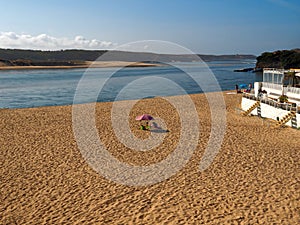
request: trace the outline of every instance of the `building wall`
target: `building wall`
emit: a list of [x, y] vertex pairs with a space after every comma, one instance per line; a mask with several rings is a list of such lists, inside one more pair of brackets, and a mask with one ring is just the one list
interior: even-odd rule
[[[264, 103], [261, 103], [261, 116], [263, 117], [270, 118], [276, 121], [278, 116], [280, 121], [281, 118], [290, 112], [289, 111], [277, 108], [274, 107]], [[256, 103], [256, 101], [254, 100], [249, 99], [245, 98], [242, 98], [241, 108], [245, 111], [251, 107], [252, 105]], [[300, 127], [300, 115], [298, 112], [296, 116], [297, 124], [297, 128]], [[258, 109], [256, 108], [249, 114], [255, 115], [257, 116], [258, 114], [257, 113]], [[286, 125], [291, 126], [292, 126], [291, 120], [287, 122]]]

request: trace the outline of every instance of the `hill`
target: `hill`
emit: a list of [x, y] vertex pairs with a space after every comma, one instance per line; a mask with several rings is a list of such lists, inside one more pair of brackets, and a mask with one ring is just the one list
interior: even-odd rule
[[292, 50], [283, 50], [272, 52], [265, 52], [261, 55], [257, 57], [256, 69], [257, 68], [282, 68], [286, 69], [295, 68], [300, 68], [300, 49], [294, 49]]
[[[71, 50], [49, 51], [32, 50], [10, 49], [0, 49], [0, 66], [6, 65], [13, 66], [15, 65], [20, 66], [24, 66], [28, 65], [32, 66], [36, 65], [40, 66], [44, 65], [49, 66], [53, 65], [55, 66], [60, 64], [69, 66], [74, 64], [76, 65], [83, 64], [87, 61], [93, 61], [97, 60], [102, 61], [117, 61], [140, 62], [170, 62], [174, 61], [187, 62], [198, 61], [199, 59], [194, 55], [185, 55], [165, 54], [161, 54], [138, 52], [125, 52], [119, 51], [97, 50]], [[203, 61], [232, 60], [250, 59], [254, 59], [257, 57], [253, 55], [198, 55]]]

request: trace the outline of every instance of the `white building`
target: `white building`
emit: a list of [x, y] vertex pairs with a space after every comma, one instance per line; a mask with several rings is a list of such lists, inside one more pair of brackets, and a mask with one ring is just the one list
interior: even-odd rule
[[278, 121], [278, 127], [285, 124], [299, 129], [300, 125], [300, 69], [280, 70], [282, 69], [271, 69], [267, 68], [263, 70], [263, 82], [255, 82], [254, 86], [254, 90], [250, 93], [245, 93], [243, 94], [241, 106], [244, 111], [244, 115], [250, 114], [259, 116], [265, 118], [270, 118]]

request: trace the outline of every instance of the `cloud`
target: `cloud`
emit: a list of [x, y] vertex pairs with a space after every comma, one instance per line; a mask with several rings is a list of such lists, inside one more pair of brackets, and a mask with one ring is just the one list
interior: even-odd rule
[[27, 34], [17, 34], [13, 32], [0, 32], [0, 48], [7, 48], [28, 49], [49, 50], [72, 49], [94, 49], [92, 50], [101, 49], [110, 49], [116, 46], [116, 43], [111, 42], [107, 41], [101, 41], [94, 39], [90, 40], [86, 39], [82, 36], [77, 36], [73, 39], [62, 37], [64, 38], [59, 38], [47, 35], [48, 34], [42, 34], [34, 36]]

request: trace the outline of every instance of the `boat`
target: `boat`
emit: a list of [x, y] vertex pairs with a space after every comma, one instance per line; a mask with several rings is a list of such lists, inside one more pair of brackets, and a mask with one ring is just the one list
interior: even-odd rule
[[243, 92], [242, 97], [241, 107], [243, 115], [255, 115], [264, 118], [269, 118], [277, 121], [276, 126], [280, 127], [286, 125], [300, 129], [300, 69], [289, 69], [263, 68], [263, 82], [254, 82], [254, 88], [249, 92]]

